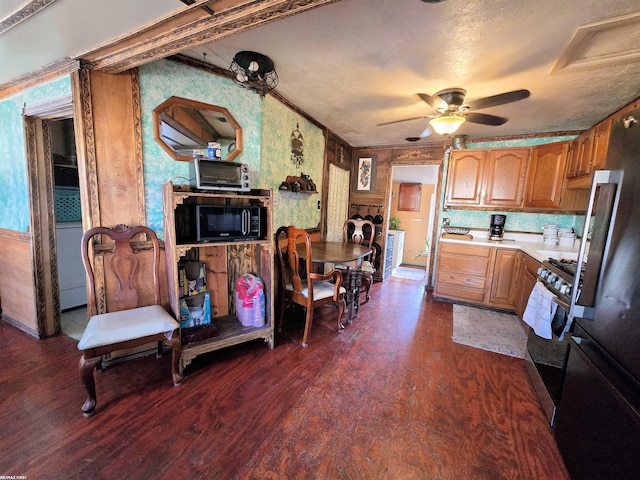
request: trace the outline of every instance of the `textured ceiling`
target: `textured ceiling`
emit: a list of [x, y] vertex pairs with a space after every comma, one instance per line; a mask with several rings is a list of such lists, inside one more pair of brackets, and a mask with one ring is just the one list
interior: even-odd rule
[[[640, 95], [640, 28], [634, 16], [640, 10], [637, 0], [541, 0], [534, 2], [519, 0], [448, 0], [438, 5], [415, 0], [343, 0], [182, 52], [192, 57], [227, 69], [236, 51], [253, 50], [269, 56], [274, 61], [280, 81], [276, 91], [354, 146], [404, 144], [406, 137], [417, 136], [425, 129], [427, 120], [421, 119], [388, 126], [376, 126], [382, 122], [429, 115], [435, 112], [415, 94], [420, 92], [430, 94], [447, 87], [461, 87], [467, 90], [467, 101], [522, 88], [532, 91], [529, 99], [485, 109], [480, 112], [508, 117], [509, 121], [501, 126], [482, 126], [466, 122], [458, 132], [476, 138], [586, 129]], [[100, 1], [96, 0], [58, 0], [38, 14], [0, 35], [0, 83], [63, 57], [79, 57], [102, 44], [185, 5], [175, 0]], [[599, 22], [623, 16], [621, 23], [601, 27]], [[421, 141], [442, 139], [435, 134]], [[3, 1], [0, 14], [8, 13]]]

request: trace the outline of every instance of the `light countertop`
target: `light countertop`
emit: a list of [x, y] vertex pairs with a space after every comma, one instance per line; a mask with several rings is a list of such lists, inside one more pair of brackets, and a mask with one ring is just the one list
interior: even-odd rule
[[439, 242], [446, 243], [452, 243], [494, 247], [497, 248], [518, 249], [523, 251], [540, 262], [549, 258], [562, 258], [577, 259], [580, 243], [580, 239], [576, 239], [573, 246], [562, 246], [545, 244], [543, 240], [543, 234], [537, 234], [505, 232], [504, 236], [502, 241], [492, 241], [488, 240], [488, 232], [480, 230], [473, 230], [469, 232], [474, 237], [473, 239], [439, 238]]

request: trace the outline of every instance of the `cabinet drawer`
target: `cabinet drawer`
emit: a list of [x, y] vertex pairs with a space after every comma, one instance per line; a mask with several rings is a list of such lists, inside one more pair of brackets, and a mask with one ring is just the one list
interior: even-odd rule
[[435, 296], [439, 296], [458, 299], [465, 301], [470, 301], [480, 303], [484, 301], [485, 294], [484, 290], [475, 290], [456, 285], [438, 282], [436, 285], [436, 290], [434, 293]]
[[442, 253], [439, 257], [439, 270], [447, 272], [460, 273], [465, 275], [486, 277], [490, 262], [490, 258], [468, 256], [464, 256], [456, 254], [452, 254]]
[[484, 290], [486, 285], [486, 278], [482, 276], [470, 276], [465, 273], [456, 273], [444, 271], [439, 271], [437, 275], [437, 281], [449, 284], [469, 288], [474, 288]]
[[444, 243], [444, 242], [440, 244], [440, 251], [444, 253], [453, 253], [458, 255], [471, 256], [483, 257], [488, 258], [491, 256], [492, 248], [491, 247], [481, 246], [467, 245], [450, 243]]

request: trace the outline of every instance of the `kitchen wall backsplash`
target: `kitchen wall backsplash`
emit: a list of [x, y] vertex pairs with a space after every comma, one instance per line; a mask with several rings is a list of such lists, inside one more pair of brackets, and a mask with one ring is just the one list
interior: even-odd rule
[[576, 217], [572, 215], [527, 213], [519, 212], [483, 211], [457, 210], [452, 209], [443, 213], [444, 218], [449, 218], [450, 226], [455, 226], [466, 227], [474, 229], [488, 229], [490, 223], [491, 215], [498, 213], [506, 215], [505, 230], [532, 233], [538, 233], [542, 234], [542, 227], [547, 224], [556, 224], [560, 227], [565, 228], [574, 228], [579, 234], [582, 227], [576, 229]]

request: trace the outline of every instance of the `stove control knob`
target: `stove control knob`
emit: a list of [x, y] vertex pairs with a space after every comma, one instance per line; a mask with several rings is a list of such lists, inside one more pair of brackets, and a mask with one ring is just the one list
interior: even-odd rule
[[547, 281], [552, 284], [554, 283], [557, 277], [558, 276], [554, 273], [549, 273], [549, 275], [547, 277]]
[[561, 291], [561, 289], [566, 283], [561, 279], [557, 279], [555, 282], [554, 286], [557, 290]]
[[546, 279], [548, 276], [550, 272], [548, 270], [544, 269], [542, 269], [541, 273], [540, 271], [540, 276], [542, 279]]

